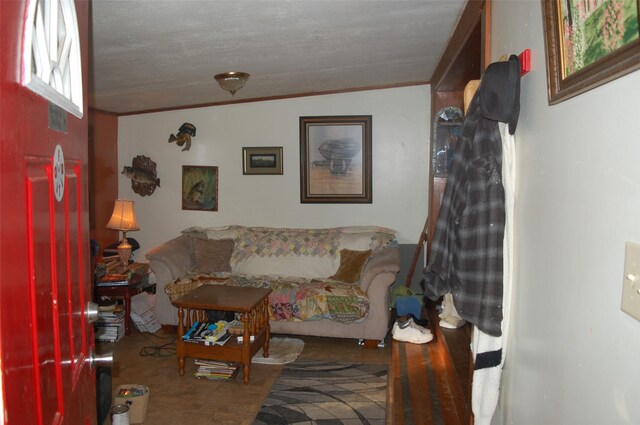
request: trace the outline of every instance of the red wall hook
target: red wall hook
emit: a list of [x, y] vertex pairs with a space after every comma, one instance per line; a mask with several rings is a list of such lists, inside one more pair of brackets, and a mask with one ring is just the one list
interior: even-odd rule
[[523, 76], [528, 73], [531, 69], [531, 53], [529, 48], [526, 48], [518, 57], [520, 65], [520, 72], [521, 76]]

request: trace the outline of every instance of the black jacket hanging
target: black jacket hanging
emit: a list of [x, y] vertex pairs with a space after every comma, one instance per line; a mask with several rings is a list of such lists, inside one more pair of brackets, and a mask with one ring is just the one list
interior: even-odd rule
[[516, 57], [512, 56], [508, 62], [498, 62], [490, 65], [484, 75], [477, 93], [472, 100], [462, 128], [462, 134], [455, 148], [452, 166], [449, 174], [435, 231], [429, 263], [425, 270], [425, 295], [434, 300], [447, 293], [451, 293], [458, 314], [488, 335], [501, 336], [503, 285], [503, 248], [505, 217], [505, 202], [501, 161], [502, 149], [498, 121], [508, 122], [511, 130], [515, 130], [519, 112], [519, 65]]

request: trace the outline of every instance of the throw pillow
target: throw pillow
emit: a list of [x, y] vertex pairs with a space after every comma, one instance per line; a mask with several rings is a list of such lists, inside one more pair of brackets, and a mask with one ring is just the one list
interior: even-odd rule
[[371, 250], [361, 251], [355, 251], [347, 249], [342, 249], [340, 252], [340, 264], [337, 271], [330, 279], [348, 283], [356, 283], [360, 278], [362, 271], [372, 252]]
[[231, 272], [230, 260], [234, 247], [234, 239], [221, 239], [217, 240], [203, 239], [195, 237], [193, 240], [193, 247], [195, 267], [196, 271], [202, 273]]

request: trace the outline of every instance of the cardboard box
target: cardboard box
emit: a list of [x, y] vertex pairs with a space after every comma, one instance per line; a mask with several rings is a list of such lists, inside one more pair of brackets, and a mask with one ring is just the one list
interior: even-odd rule
[[142, 332], [156, 333], [161, 327], [155, 316], [156, 295], [142, 292], [137, 294], [131, 298], [131, 314], [130, 316], [137, 328]]
[[129, 423], [134, 424], [141, 424], [145, 421], [149, 395], [149, 389], [147, 386], [135, 384], [125, 384], [117, 387], [114, 399], [114, 405], [128, 405], [130, 409], [129, 414]]

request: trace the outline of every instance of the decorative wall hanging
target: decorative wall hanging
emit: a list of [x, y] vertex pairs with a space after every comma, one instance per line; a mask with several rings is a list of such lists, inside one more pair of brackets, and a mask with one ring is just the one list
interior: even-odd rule
[[157, 176], [156, 163], [149, 158], [143, 155], [138, 155], [132, 161], [132, 167], [125, 166], [122, 172], [122, 174], [131, 179], [132, 189], [134, 192], [142, 196], [150, 195], [155, 191], [156, 187], [160, 187], [160, 180]]
[[542, 0], [544, 16], [544, 31], [547, 62], [548, 96], [550, 104], [555, 104], [599, 86], [640, 68], [640, 36], [638, 27], [640, 0], [611, 0], [592, 2], [577, 0], [562, 1], [556, 0]]
[[182, 168], [182, 210], [218, 211], [218, 167], [214, 166], [196, 166], [184, 165]]
[[179, 146], [185, 146], [181, 151], [186, 151], [190, 150], [191, 144], [191, 138], [196, 136], [196, 128], [193, 124], [189, 123], [183, 123], [180, 127], [177, 135], [171, 134], [168, 140], [169, 143], [175, 142]]
[[243, 155], [243, 174], [248, 175], [252, 175], [283, 174], [282, 156], [283, 148], [281, 147], [242, 147]]
[[372, 203], [372, 174], [371, 170], [372, 158], [372, 115], [359, 116], [300, 117], [301, 203]]

